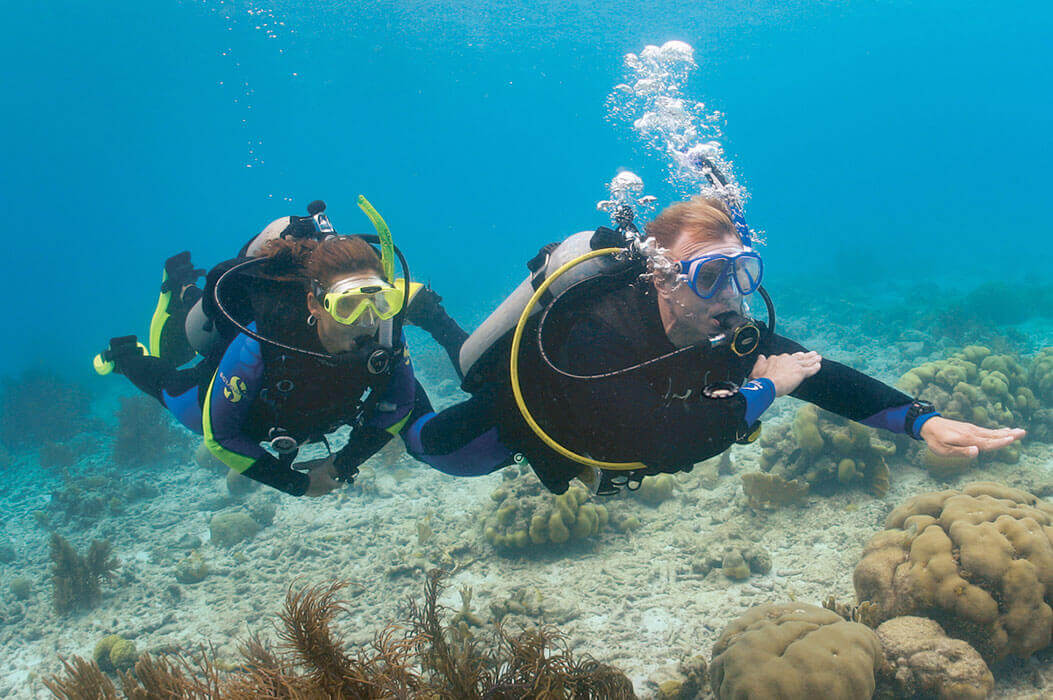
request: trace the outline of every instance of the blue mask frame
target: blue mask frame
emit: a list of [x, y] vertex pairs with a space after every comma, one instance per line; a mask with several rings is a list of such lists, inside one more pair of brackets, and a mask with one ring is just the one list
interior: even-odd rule
[[[679, 262], [681, 273], [685, 275], [689, 287], [700, 299], [709, 299], [717, 295], [730, 282], [743, 297], [756, 291], [760, 286], [763, 274], [763, 262], [759, 254], [749, 249], [733, 255], [719, 254], [710, 254]], [[711, 275], [713, 266], [709, 266], [709, 277], [716, 277], [711, 281], [699, 286], [702, 270], [711, 262], [723, 263], [715, 275]]]

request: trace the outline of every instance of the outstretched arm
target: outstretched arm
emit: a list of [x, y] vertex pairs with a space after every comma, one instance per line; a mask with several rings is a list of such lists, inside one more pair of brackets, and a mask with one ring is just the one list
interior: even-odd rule
[[[906, 433], [916, 439], [924, 440], [930, 449], [937, 454], [974, 457], [980, 452], [1000, 449], [1025, 436], [1025, 431], [1011, 428], [987, 429], [966, 422], [951, 420], [933, 413], [920, 416], [907, 427], [906, 420], [913, 398], [863, 373], [831, 360], [823, 358], [819, 372], [804, 381], [791, 395], [842, 416], [876, 428], [882, 428], [895, 433]], [[804, 347], [789, 339], [776, 335], [765, 349], [770, 352], [804, 352]]]

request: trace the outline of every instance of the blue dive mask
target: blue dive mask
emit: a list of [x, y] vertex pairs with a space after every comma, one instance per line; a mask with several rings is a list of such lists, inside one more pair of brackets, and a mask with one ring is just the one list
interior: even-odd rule
[[763, 268], [762, 258], [755, 252], [749, 249], [736, 254], [710, 254], [679, 262], [680, 271], [686, 278], [687, 284], [699, 298], [708, 300], [720, 293], [730, 283], [744, 297], [756, 291], [761, 283]]

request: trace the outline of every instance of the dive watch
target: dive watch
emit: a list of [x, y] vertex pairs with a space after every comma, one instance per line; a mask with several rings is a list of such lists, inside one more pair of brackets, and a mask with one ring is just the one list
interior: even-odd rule
[[[929, 418], [940, 415], [933, 404], [931, 402], [922, 400], [915, 400], [911, 404], [906, 414], [904, 422], [904, 431], [910, 436], [915, 439], [921, 440], [920, 430], [924, 423]], [[917, 426], [917, 430], [914, 429], [918, 419], [925, 417]]]

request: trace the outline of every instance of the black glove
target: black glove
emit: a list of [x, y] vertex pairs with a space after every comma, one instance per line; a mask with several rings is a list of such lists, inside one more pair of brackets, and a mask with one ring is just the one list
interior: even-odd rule
[[339, 479], [350, 483], [358, 473], [358, 467], [381, 449], [394, 437], [384, 429], [368, 426], [362, 426], [352, 431], [346, 446], [337, 453], [334, 463]]

